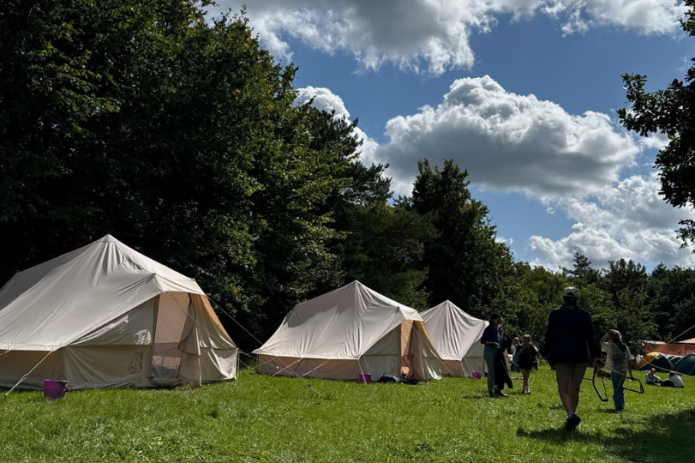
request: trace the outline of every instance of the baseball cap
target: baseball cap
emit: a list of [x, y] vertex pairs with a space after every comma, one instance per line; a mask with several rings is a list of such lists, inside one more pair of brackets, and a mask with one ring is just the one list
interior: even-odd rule
[[575, 299], [578, 295], [578, 292], [576, 288], [572, 287], [566, 287], [563, 294], [564, 297], [575, 297]]

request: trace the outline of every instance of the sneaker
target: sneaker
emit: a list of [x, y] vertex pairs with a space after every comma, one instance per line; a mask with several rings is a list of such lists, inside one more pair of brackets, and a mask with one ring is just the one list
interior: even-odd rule
[[498, 390], [497, 392], [496, 390], [496, 395], [502, 397], [508, 397], [506, 396], [508, 395], [503, 392]]
[[492, 392], [487, 393], [489, 394], [489, 398], [490, 396], [491, 398], [495, 396], [496, 395]]
[[567, 418], [565, 425], [565, 428], [567, 432], [575, 432], [577, 427], [580, 423], [581, 419], [578, 415], [574, 414]]

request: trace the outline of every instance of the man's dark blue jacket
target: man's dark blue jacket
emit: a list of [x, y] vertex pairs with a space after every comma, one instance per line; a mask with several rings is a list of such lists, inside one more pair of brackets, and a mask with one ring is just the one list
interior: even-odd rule
[[572, 363], [589, 362], [599, 356], [600, 348], [597, 344], [591, 318], [588, 312], [576, 306], [564, 305], [551, 311], [548, 320], [544, 341], [541, 352], [546, 360], [552, 365], [558, 363]]

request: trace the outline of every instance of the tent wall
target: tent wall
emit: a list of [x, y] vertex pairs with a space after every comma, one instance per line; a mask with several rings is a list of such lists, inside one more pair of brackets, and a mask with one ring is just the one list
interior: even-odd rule
[[259, 363], [257, 369], [259, 373], [277, 376], [290, 376], [294, 377], [298, 376], [310, 378], [320, 378], [340, 380], [358, 380], [360, 372], [360, 366], [358, 360], [342, 359], [333, 360], [317, 359], [300, 359], [289, 357], [277, 357], [260, 354], [259, 357]]
[[0, 387], [11, 388], [26, 374], [36, 366], [26, 379], [22, 384], [22, 388], [29, 389], [43, 389], [45, 379], [60, 379], [60, 353], [57, 351], [50, 353], [43, 351], [0, 351]]

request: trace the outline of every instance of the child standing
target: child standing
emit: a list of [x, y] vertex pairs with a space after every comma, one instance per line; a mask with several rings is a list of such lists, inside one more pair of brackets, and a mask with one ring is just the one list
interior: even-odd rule
[[523, 344], [518, 349], [518, 364], [522, 374], [523, 380], [522, 394], [530, 394], [529, 378], [531, 369], [532, 369], [537, 357], [538, 352], [531, 342], [531, 337], [526, 333], [523, 337]]
[[616, 330], [609, 330], [604, 336], [601, 341], [602, 350], [607, 353], [606, 364], [606, 368], [611, 371], [611, 378], [614, 390], [613, 397], [616, 410], [620, 411], [624, 409], [624, 392], [623, 385], [628, 373], [632, 379], [632, 372], [630, 363], [631, 355], [628, 347], [623, 343], [621, 334]]

